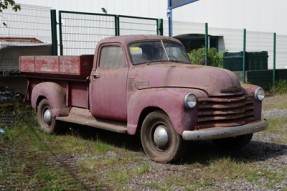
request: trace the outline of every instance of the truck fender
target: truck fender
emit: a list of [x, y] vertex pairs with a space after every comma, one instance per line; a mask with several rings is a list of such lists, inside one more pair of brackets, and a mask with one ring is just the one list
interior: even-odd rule
[[52, 114], [54, 117], [61, 116], [67, 116], [69, 113], [69, 109], [66, 105], [66, 93], [63, 87], [56, 83], [52, 82], [43, 82], [38, 84], [33, 88], [31, 98], [31, 106], [36, 110], [41, 98], [46, 98], [48, 101], [50, 105], [52, 110]]
[[[128, 103], [127, 114], [128, 112], [127, 123], [128, 123], [127, 128], [128, 134], [134, 135], [136, 132], [139, 125], [140, 119], [142, 114], [147, 108], [151, 108], [154, 110], [161, 110], [166, 113], [170, 120], [176, 132], [181, 135], [184, 130], [192, 130], [195, 126], [197, 119], [197, 109], [195, 108], [191, 110], [187, 110], [184, 106], [183, 100], [185, 95], [191, 91], [190, 89], [178, 88], [157, 88], [153, 89], [148, 89], [137, 91], [131, 95]], [[199, 94], [205, 95], [202, 91], [198, 90], [193, 90], [197, 96]]]
[[[255, 119], [259, 120], [261, 119], [262, 109], [262, 102], [255, 99], [253, 99], [253, 105], [255, 113], [254, 112], [255, 116]], [[254, 97], [255, 92], [258, 87], [259, 89], [259, 86], [250, 84], [242, 84], [242, 89], [243, 87], [245, 91], [248, 96]]]

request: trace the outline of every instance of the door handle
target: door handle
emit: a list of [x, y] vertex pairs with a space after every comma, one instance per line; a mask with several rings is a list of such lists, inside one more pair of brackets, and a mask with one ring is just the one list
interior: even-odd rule
[[91, 75], [95, 78], [100, 78], [100, 74], [96, 72]]

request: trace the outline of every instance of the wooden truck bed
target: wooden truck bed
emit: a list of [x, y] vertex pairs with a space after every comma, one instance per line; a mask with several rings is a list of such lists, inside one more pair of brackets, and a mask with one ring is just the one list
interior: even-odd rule
[[89, 78], [93, 65], [93, 61], [94, 55], [82, 55], [80, 56], [21, 56], [19, 61], [20, 65], [19, 67], [21, 72], [27, 77], [28, 81], [28, 85], [26, 96], [26, 100], [31, 100], [31, 94], [32, 90], [37, 84], [48, 81], [56, 83], [62, 86], [66, 92], [66, 106], [73, 106], [77, 107], [88, 108], [88, 98]]
[[43, 76], [56, 76], [75, 77], [79, 79], [85, 79], [89, 77], [92, 69], [94, 55], [83, 55], [79, 56], [21, 56], [19, 61], [20, 65], [20, 71], [28, 76], [36, 76], [40, 74]]

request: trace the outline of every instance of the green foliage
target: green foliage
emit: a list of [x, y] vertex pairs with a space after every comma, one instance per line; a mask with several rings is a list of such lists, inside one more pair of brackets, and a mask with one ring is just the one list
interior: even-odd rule
[[[223, 55], [222, 53], [218, 53], [216, 49], [214, 48], [210, 48], [208, 51], [208, 65], [210, 66], [223, 67]], [[205, 58], [205, 48], [200, 48], [196, 50], [192, 50], [192, 51], [188, 53], [188, 56], [192, 64], [204, 64]]]
[[9, 6], [11, 6], [12, 10], [16, 12], [19, 10], [21, 10], [21, 6], [18, 4], [13, 0], [0, 0], [0, 12], [3, 12], [3, 10], [8, 9]]

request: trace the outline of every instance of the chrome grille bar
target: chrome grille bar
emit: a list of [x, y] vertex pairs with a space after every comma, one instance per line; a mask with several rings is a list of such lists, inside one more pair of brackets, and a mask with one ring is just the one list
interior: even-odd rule
[[233, 96], [223, 97], [219, 97], [199, 98], [198, 110], [198, 114], [197, 129], [207, 128], [214, 127], [218, 127], [235, 126], [242, 125], [254, 120], [253, 98], [245, 95], [235, 95]]

